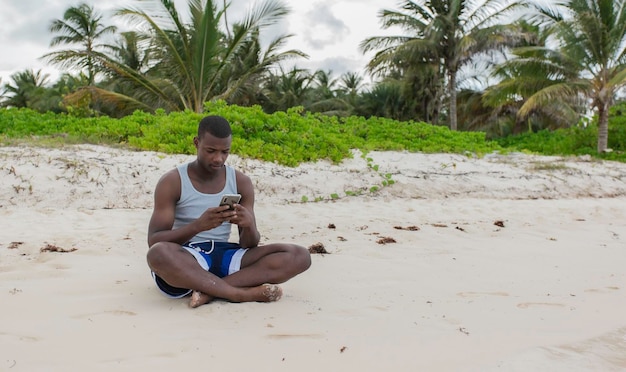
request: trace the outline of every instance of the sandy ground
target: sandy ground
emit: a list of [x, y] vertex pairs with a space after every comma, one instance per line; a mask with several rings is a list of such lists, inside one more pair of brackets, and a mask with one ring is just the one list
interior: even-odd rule
[[229, 163], [248, 173], [257, 187], [257, 220], [264, 242], [289, 241], [308, 247], [321, 243], [329, 254], [314, 254], [310, 270], [282, 285], [285, 295], [279, 302], [235, 304], [219, 301], [191, 310], [185, 301], [165, 299], [155, 288], [145, 262], [147, 225], [151, 212], [154, 185], [164, 172], [195, 157], [131, 151], [95, 146], [58, 148], [0, 147], [0, 371], [166, 371], [170, 370], [273, 371], [493, 371], [616, 371], [626, 369], [626, 164], [588, 159], [493, 154], [482, 158], [445, 154], [432, 155], [389, 152], [360, 153], [338, 165], [322, 162], [291, 168], [230, 156]]

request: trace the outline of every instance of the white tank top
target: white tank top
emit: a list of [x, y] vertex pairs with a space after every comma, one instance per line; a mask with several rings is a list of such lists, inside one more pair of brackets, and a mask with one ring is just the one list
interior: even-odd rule
[[[207, 208], [217, 207], [223, 194], [237, 194], [237, 187], [235, 169], [229, 166], [225, 165], [226, 175], [226, 180], [225, 187], [219, 193], [213, 194], [208, 194], [202, 193], [195, 189], [189, 177], [187, 169], [189, 164], [187, 163], [177, 167], [181, 181], [181, 195], [176, 205], [175, 214], [175, 219], [173, 227], [175, 229], [188, 224], [192, 222], [200, 216]], [[228, 242], [230, 237], [231, 229], [231, 224], [225, 221], [223, 224], [213, 229], [201, 232], [189, 240], [193, 242], [212, 240], [223, 242]]]

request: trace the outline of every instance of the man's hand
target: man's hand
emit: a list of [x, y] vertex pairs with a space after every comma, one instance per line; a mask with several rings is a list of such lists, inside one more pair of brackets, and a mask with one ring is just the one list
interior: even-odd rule
[[224, 222], [232, 222], [232, 219], [236, 217], [237, 213], [236, 209], [230, 210], [228, 205], [211, 208], [208, 208], [198, 219], [196, 222], [200, 225], [201, 231], [210, 230], [219, 226]]
[[245, 207], [240, 204], [234, 204], [234, 209], [235, 215], [230, 218], [230, 222], [237, 225], [241, 228], [245, 228], [250, 227], [254, 225], [254, 220], [252, 214]]

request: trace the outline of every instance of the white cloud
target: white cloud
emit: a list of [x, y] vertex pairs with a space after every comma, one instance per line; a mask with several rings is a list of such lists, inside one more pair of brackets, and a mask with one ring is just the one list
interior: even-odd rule
[[348, 26], [340, 19], [335, 16], [332, 4], [332, 0], [329, 1], [314, 3], [312, 7], [306, 11], [301, 34], [307, 44], [315, 50], [322, 50], [327, 46], [340, 43], [344, 40], [346, 35], [349, 31]]
[[[321, 69], [330, 70], [337, 75], [347, 71], [362, 72], [369, 56], [364, 56], [358, 49], [359, 44], [364, 38], [383, 34], [377, 16], [379, 10], [384, 7], [394, 8], [396, 4], [395, 0], [323, 0], [318, 2], [294, 1], [285, 2], [291, 9], [291, 14], [280, 24], [273, 27], [270, 31], [276, 35], [287, 33], [294, 34], [286, 48], [301, 50], [310, 56], [309, 60], [297, 60], [296, 65], [313, 70]], [[53, 66], [49, 66], [38, 58], [51, 51], [49, 44], [53, 36], [48, 30], [53, 19], [61, 19], [66, 9], [79, 3], [77, 0], [0, 0], [0, 76], [3, 82], [7, 82], [11, 74], [28, 69], [40, 69], [51, 74], [54, 80], [59, 73]], [[141, 5], [138, 1], [120, 0], [99, 1], [84, 0], [103, 15], [107, 24], [123, 25], [124, 23], [110, 19], [111, 12], [120, 7]], [[241, 19], [254, 0], [232, 0], [229, 15], [229, 21]], [[181, 14], [187, 14], [187, 0], [175, 0]]]

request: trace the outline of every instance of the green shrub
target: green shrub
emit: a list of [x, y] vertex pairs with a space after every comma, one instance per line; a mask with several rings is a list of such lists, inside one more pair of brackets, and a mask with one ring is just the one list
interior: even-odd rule
[[[410, 121], [402, 122], [379, 117], [366, 118], [354, 116], [342, 118], [306, 113], [299, 106], [286, 112], [266, 113], [258, 106], [250, 107], [231, 106], [222, 101], [205, 103], [205, 113], [183, 112], [166, 113], [160, 109], [154, 114], [138, 112], [120, 119], [105, 117], [79, 118], [66, 114], [40, 113], [26, 109], [0, 109], [0, 138], [5, 144], [20, 140], [41, 141], [53, 139], [65, 143], [89, 143], [126, 146], [131, 148], [169, 153], [194, 154], [193, 138], [197, 132], [197, 124], [204, 115], [221, 115], [231, 122], [234, 134], [231, 152], [243, 157], [259, 159], [289, 166], [326, 159], [336, 163], [351, 156], [351, 149], [358, 149], [365, 153], [372, 151], [402, 151], [432, 153], [457, 153], [481, 155], [495, 151], [529, 151], [549, 155], [568, 155], [589, 154], [596, 157], [597, 128], [593, 123], [587, 126], [508, 137], [493, 141], [487, 140], [485, 133], [451, 131], [445, 127]], [[611, 115], [609, 130], [609, 146], [614, 152], [600, 156], [604, 158], [625, 161], [624, 148], [626, 144], [626, 119], [620, 112], [626, 112], [626, 107], [619, 106]], [[393, 180], [385, 180], [388, 185]]]
[[604, 159], [626, 162], [626, 155], [625, 151], [626, 143], [626, 117], [618, 111], [613, 111], [609, 120], [608, 147], [614, 151], [603, 154], [597, 154], [597, 148], [598, 132], [597, 121], [593, 120], [585, 126], [575, 126], [565, 129], [560, 129], [552, 131], [545, 130], [535, 133], [527, 133], [515, 136], [511, 136], [499, 139], [498, 142], [502, 147], [507, 148], [511, 151], [527, 151], [547, 155], [588, 155]]

